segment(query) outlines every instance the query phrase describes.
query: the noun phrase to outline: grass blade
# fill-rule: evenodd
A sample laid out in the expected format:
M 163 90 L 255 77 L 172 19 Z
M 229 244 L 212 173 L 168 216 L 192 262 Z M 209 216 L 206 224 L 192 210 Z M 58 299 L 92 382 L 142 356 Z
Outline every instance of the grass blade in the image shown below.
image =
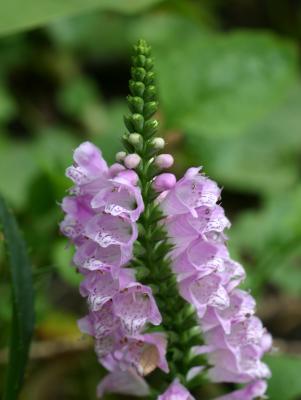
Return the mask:
M 3 233 L 7 251 L 11 275 L 12 299 L 13 314 L 11 332 L 9 362 L 7 372 L 6 383 L 3 396 L 3 400 L 14 400 L 18 398 L 18 394 L 22 385 L 27 362 L 29 349 L 34 327 L 34 301 L 32 279 L 32 268 L 27 253 L 25 243 L 21 235 L 15 218 L 12 213 L 8 208 L 3 198 L 0 195 L 0 219 L 1 229 Z

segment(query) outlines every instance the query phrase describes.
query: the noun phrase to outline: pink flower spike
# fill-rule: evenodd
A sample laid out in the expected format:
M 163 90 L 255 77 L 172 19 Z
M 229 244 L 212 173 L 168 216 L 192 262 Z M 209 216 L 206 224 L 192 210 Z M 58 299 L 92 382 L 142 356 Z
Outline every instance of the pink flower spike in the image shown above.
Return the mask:
M 160 192 L 171 189 L 176 183 L 176 178 L 174 174 L 168 173 L 162 173 L 155 178 L 153 184 L 153 188 L 158 192 Z
M 168 388 L 163 394 L 159 396 L 157 400 L 195 400 L 195 399 L 183 385 L 181 385 L 178 379 L 177 379 L 172 382 L 172 383 Z

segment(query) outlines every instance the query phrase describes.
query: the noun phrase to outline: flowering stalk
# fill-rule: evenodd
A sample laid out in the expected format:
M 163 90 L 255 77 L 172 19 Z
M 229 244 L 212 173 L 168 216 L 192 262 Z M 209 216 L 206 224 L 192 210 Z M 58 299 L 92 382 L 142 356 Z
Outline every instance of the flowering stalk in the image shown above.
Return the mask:
M 221 192 L 216 183 L 207 178 L 199 168 L 190 168 L 178 182 L 173 174 L 161 172 L 174 163 L 170 154 L 158 154 L 164 149 L 164 140 L 156 135 L 159 123 L 152 117 L 158 109 L 151 51 L 146 42 L 140 40 L 134 48 L 133 64 L 129 86 L 130 94 L 127 99 L 131 113 L 124 118 L 128 132 L 123 137 L 124 150 L 116 154 L 117 163 L 108 168 L 99 150 L 89 142 L 84 143 L 74 152 L 74 165 L 67 170 L 67 175 L 75 184 L 61 205 L 67 216 L 61 224 L 61 231 L 72 240 L 76 248 L 74 263 L 84 278 L 79 290 L 88 300 L 89 314 L 78 322 L 81 330 L 95 338 L 95 348 L 99 362 L 110 372 L 98 386 L 98 394 L 113 392 L 163 400 L 193 400 L 190 390 L 209 379 L 214 382 L 243 383 L 244 387 L 220 398 L 219 400 L 251 400 L 264 395 L 266 387 L 265 379 L 271 374 L 260 358 L 271 346 L 271 338 L 255 315 L 255 301 L 251 296 L 237 287 L 246 275 L 242 266 L 231 259 L 226 246 L 226 237 L 223 231 L 231 225 L 218 202 Z M 161 370 L 150 388 L 144 377 L 157 368 Z
M 193 309 L 180 296 L 177 288 L 176 277 L 171 270 L 171 261 L 168 255 L 172 247 L 162 223 L 163 213 L 156 199 L 158 194 L 153 188 L 168 188 L 176 182 L 172 174 L 163 174 L 156 176 L 161 169 L 170 167 L 174 161 L 170 154 L 157 154 L 164 148 L 164 139 L 156 137 L 158 125 L 157 119 L 151 119 L 157 110 L 156 93 L 154 82 L 153 62 L 150 52 L 150 47 L 142 40 L 134 48 L 132 79 L 129 84 L 131 93 L 127 100 L 132 111 L 131 115 L 125 117 L 125 121 L 129 131 L 123 138 L 126 149 L 131 153 L 138 154 L 141 160 L 137 169 L 145 209 L 139 220 L 140 232 L 138 239 L 139 247 L 132 264 L 138 271 L 139 280 L 152 287 L 160 310 L 163 317 L 162 326 L 168 337 L 168 345 L 167 358 L 169 363 L 170 373 L 166 380 L 172 379 L 176 376 L 181 378 L 182 382 L 186 383 L 186 376 L 192 365 L 192 361 L 187 356 L 191 347 L 195 344 L 200 342 L 199 329 L 196 329 L 196 323 Z M 185 333 L 182 332 L 185 325 Z

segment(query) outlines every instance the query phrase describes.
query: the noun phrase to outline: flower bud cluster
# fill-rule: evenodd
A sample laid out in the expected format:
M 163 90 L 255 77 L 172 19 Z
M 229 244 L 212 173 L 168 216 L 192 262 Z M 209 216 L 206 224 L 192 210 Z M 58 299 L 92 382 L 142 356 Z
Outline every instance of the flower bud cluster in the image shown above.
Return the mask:
M 134 148 L 137 153 L 128 153 L 121 151 L 116 154 L 116 161 L 124 164 L 127 169 L 137 169 L 141 162 L 141 157 L 139 154 L 143 153 L 144 147 L 144 139 L 140 134 L 136 133 L 132 133 L 124 136 L 124 141 L 129 143 Z M 153 163 L 156 171 L 169 168 L 173 165 L 174 161 L 172 155 L 168 154 L 160 154 L 153 158 Z M 165 145 L 165 142 L 163 138 L 155 138 L 148 144 L 148 148 L 150 148 L 154 154 L 163 149 Z
M 99 149 L 89 142 L 85 142 L 74 151 L 74 165 L 67 169 L 66 174 L 74 183 L 69 195 L 63 199 L 62 207 L 66 215 L 60 226 L 62 232 L 75 244 L 76 250 L 73 261 L 77 268 L 84 278 L 80 286 L 80 294 L 87 298 L 90 313 L 79 321 L 81 331 L 95 338 L 95 349 L 99 362 L 110 371 L 100 384 L 98 390 L 100 396 L 106 391 L 120 392 L 131 394 L 131 389 L 140 392 L 144 395 L 148 392 L 148 387 L 143 377 L 158 367 L 167 373 L 168 369 L 165 357 L 166 347 L 166 338 L 162 332 L 144 333 L 148 324 L 159 325 L 162 319 L 151 290 L 149 287 L 136 282 L 134 271 L 126 266 L 133 257 L 133 245 L 138 236 L 137 221 L 144 209 L 140 190 L 137 186 L 138 178 L 134 171 L 126 169 L 120 164 L 113 164 L 109 169 Z
M 191 348 L 191 358 L 206 353 L 211 366 L 208 373 L 210 379 L 214 382 L 222 382 L 245 383 L 245 387 L 236 393 L 234 397 L 223 397 L 223 399 L 253 399 L 263 394 L 266 386 L 264 379 L 270 377 L 270 372 L 267 366 L 261 360 L 263 354 L 271 348 L 271 337 L 263 326 L 261 321 L 255 315 L 255 301 L 249 293 L 237 288 L 245 277 L 245 272 L 242 266 L 231 259 L 226 244 L 226 237 L 223 231 L 231 226 L 224 213 L 223 209 L 218 203 L 221 191 L 215 182 L 207 178 L 204 174 L 200 173 L 200 168 L 190 168 L 185 174 L 171 189 L 161 193 L 158 199 L 162 210 L 166 216 L 164 223 L 174 246 L 171 254 L 173 271 L 177 276 L 179 290 L 183 298 L 194 306 L 204 335 L 205 345 Z

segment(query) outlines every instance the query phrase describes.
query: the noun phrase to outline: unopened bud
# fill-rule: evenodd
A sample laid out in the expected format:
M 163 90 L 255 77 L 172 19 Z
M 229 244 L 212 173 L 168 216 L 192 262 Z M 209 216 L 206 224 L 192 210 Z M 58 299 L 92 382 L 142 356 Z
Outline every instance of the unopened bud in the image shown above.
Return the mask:
M 143 143 L 143 139 L 141 135 L 137 133 L 131 133 L 128 137 L 128 142 L 134 146 L 136 148 L 141 148 Z
M 157 192 L 161 192 L 167 190 L 168 190 L 175 186 L 176 182 L 176 178 L 174 174 L 168 173 L 162 173 L 156 177 L 153 183 L 153 187 Z
M 144 125 L 144 131 L 143 131 L 147 137 L 150 137 L 155 134 L 158 128 L 159 124 L 157 120 L 147 120 Z
M 141 160 L 140 156 L 138 154 L 134 153 L 126 156 L 124 160 L 124 165 L 129 169 L 133 169 L 137 168 Z
M 133 126 L 134 127 L 136 132 L 142 132 L 144 124 L 144 119 L 142 115 L 137 113 L 135 114 L 133 114 L 131 118 Z
M 165 145 L 165 141 L 164 139 L 160 137 L 157 137 L 152 140 L 152 144 L 155 150 L 161 150 L 163 149 Z
M 120 151 L 119 153 L 118 151 L 115 157 L 116 161 L 118 162 L 122 162 L 125 158 L 127 155 L 127 153 L 123 151 Z
M 156 157 L 154 162 L 156 166 L 162 169 L 166 168 L 170 168 L 173 165 L 174 161 L 173 157 L 169 154 L 161 154 Z

